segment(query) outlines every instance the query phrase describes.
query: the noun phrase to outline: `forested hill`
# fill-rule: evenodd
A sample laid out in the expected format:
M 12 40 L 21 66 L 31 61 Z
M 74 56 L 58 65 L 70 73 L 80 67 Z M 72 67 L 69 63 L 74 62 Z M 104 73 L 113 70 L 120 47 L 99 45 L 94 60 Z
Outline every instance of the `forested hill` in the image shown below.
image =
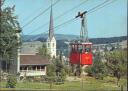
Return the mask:
M 103 44 L 110 43 L 121 42 L 125 40 L 127 40 L 127 36 L 119 36 L 121 37 L 117 37 L 103 38 L 93 38 L 89 40 L 94 44 Z
M 89 39 L 91 43 L 92 42 L 94 44 L 102 44 L 111 43 L 120 42 L 126 40 L 127 40 L 127 36 L 121 36 L 119 37 L 102 38 L 93 38 Z M 23 41 L 25 42 L 34 41 L 42 41 L 43 42 L 44 40 L 45 42 L 48 36 L 47 34 L 43 35 L 39 34 L 41 35 L 26 35 L 21 37 L 23 37 Z M 80 37 L 76 35 L 70 35 L 56 34 L 55 36 L 57 41 L 62 43 L 67 42 L 69 42 L 73 40 L 76 40 Z

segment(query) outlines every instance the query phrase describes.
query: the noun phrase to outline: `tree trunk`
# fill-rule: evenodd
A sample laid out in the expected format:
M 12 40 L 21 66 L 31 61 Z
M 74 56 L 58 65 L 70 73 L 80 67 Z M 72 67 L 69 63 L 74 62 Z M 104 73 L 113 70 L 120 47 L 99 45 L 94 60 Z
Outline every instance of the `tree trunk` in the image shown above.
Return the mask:
M 7 60 L 6 63 L 6 74 L 8 72 L 7 67 L 8 67 L 7 64 Z

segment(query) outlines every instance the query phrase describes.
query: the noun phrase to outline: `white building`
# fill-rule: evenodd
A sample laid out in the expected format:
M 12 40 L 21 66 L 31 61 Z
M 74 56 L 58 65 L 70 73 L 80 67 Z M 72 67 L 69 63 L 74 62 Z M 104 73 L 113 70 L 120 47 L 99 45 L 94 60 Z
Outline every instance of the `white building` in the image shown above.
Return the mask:
M 53 57 L 56 58 L 56 40 L 54 36 L 54 32 L 53 23 L 53 17 L 52 12 L 52 8 L 51 6 L 50 19 L 49 32 L 49 34 L 46 44 L 48 51 L 49 55 L 53 58 Z

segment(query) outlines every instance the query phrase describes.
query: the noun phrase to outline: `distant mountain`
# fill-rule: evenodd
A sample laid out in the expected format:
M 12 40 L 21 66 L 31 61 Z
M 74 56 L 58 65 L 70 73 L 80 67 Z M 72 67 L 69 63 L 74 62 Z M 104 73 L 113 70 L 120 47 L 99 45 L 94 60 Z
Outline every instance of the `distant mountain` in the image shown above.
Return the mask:
M 124 40 L 127 40 L 127 36 L 121 36 L 119 37 L 102 38 L 93 38 L 89 39 L 91 43 L 92 42 L 94 44 L 102 44 L 111 43 L 120 42 Z M 39 34 L 37 35 L 25 35 L 21 37 L 23 37 L 23 41 L 25 42 L 34 41 L 46 41 L 46 40 L 48 36 L 48 34 Z M 69 35 L 59 34 L 55 34 L 56 40 L 59 42 L 65 42 L 69 41 L 67 42 L 74 40 L 78 40 L 79 38 L 79 36 L 77 35 Z
M 24 42 L 35 41 L 39 40 L 40 41 L 46 41 L 47 37 L 48 39 L 48 34 L 39 34 L 37 35 L 26 35 L 22 36 Z M 78 38 L 80 36 L 74 35 L 69 35 L 59 34 L 55 34 L 56 40 L 69 40 L 70 41 Z
M 127 40 L 127 36 L 119 36 L 121 37 L 117 37 L 103 38 L 93 38 L 89 40 L 94 44 L 105 44 L 110 43 L 121 42 L 125 40 Z

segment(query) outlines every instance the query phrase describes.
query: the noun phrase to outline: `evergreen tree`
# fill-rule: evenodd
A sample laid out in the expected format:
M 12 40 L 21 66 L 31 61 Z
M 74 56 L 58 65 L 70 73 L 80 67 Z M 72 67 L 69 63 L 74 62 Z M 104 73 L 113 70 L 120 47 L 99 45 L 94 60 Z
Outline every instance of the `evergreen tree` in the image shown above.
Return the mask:
M 49 64 L 47 67 L 47 69 L 46 73 L 47 71 L 46 82 L 47 80 L 50 86 L 50 90 L 52 87 L 52 86 L 56 79 L 56 75 L 55 71 L 56 69 L 54 64 Z
M 64 81 L 66 77 L 66 72 L 64 66 L 65 65 L 61 63 L 63 62 L 58 59 L 56 59 L 55 62 L 56 72 L 56 76 L 59 78 L 57 80 L 61 82 L 65 82 Z

